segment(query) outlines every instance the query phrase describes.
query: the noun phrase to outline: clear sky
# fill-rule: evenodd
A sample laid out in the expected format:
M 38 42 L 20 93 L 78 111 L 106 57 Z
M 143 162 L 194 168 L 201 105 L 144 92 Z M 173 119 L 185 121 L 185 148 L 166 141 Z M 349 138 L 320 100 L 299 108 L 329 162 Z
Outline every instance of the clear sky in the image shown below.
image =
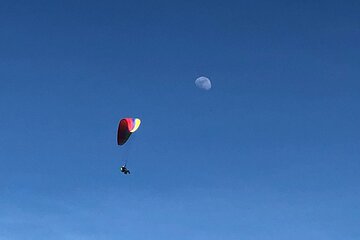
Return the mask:
M 360 0 L 286 1 L 247 0 L 243 1 L 77 1 L 16 1 L 2 0 L 0 7 L 0 240 L 81 240 L 85 239 L 230 240 L 347 240 L 360 239 L 360 107 Z M 141 117 L 142 125 L 123 148 L 116 146 L 116 130 L 119 119 L 129 117 Z M 212 88 L 209 92 L 196 88 L 194 82 L 199 75 L 212 79 Z M 122 175 L 117 168 L 127 159 L 131 175 Z

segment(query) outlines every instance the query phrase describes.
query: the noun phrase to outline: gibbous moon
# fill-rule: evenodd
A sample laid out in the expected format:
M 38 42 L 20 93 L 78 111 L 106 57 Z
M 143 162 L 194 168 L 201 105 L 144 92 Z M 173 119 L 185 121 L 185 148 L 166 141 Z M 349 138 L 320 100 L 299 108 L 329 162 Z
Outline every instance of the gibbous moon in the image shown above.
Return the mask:
M 195 81 L 195 85 L 199 88 L 203 90 L 210 90 L 211 88 L 211 82 L 209 78 L 202 76 L 198 78 Z

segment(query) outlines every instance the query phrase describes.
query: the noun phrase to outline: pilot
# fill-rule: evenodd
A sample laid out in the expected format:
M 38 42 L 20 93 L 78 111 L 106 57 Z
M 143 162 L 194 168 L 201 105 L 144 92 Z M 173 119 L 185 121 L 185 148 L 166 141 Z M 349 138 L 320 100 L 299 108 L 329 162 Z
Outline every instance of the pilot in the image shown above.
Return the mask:
M 121 167 L 120 170 L 122 173 L 126 174 L 130 174 L 130 172 L 126 167 L 125 165 Z

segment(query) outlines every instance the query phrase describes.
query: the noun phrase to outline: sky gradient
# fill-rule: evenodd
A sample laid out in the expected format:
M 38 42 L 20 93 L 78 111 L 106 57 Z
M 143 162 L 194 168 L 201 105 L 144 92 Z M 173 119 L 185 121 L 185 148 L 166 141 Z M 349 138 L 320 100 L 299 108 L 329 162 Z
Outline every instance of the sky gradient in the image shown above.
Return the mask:
M 308 1 L 127 1 L 5 1 L 0 6 L 0 240 L 34 239 L 39 240 L 125 239 L 254 240 L 347 240 L 360 239 L 360 107 L 360 2 L 348 0 Z M 122 148 L 116 145 L 117 122 L 124 117 L 139 117 L 143 122 L 140 128 Z M 194 81 L 202 75 L 212 80 L 212 89 L 206 92 L 196 88 Z M 119 169 L 125 158 L 132 175 L 122 175 Z

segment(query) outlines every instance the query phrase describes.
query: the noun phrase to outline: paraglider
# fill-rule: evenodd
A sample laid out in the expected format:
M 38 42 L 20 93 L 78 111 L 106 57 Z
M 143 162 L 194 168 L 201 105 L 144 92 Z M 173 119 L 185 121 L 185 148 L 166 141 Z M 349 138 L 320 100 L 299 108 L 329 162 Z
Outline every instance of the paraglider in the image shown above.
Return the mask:
M 199 89 L 206 90 L 210 90 L 212 86 L 210 79 L 206 77 L 202 76 L 200 77 L 195 80 L 195 84 Z
M 120 146 L 124 145 L 128 140 L 132 133 L 134 133 L 139 127 L 141 123 L 141 120 L 137 118 L 123 118 L 125 119 L 121 119 L 118 126 L 117 139 L 117 144 Z M 126 161 L 125 163 L 120 169 L 120 171 L 126 175 L 126 174 L 130 174 L 130 172 L 126 167 Z

